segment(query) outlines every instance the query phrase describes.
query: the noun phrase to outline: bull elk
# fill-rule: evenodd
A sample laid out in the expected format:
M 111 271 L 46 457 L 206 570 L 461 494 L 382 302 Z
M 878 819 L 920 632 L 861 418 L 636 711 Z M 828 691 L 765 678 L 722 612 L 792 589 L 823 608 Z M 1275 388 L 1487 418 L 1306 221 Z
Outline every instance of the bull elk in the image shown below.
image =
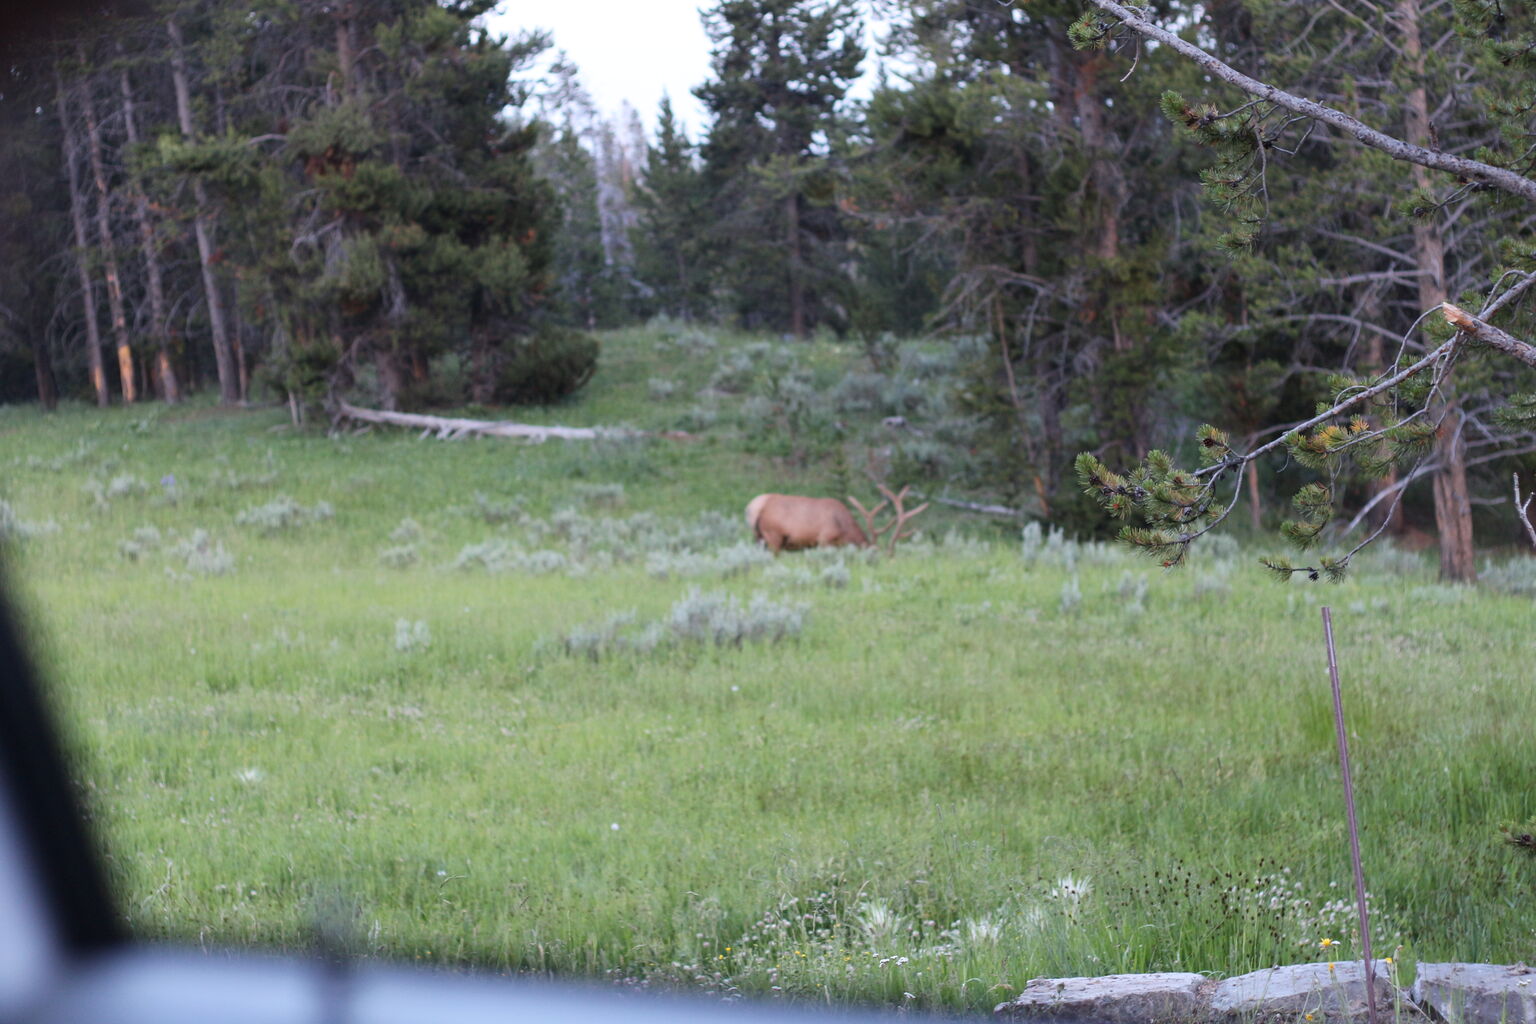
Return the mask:
M 873 546 L 883 534 L 889 534 L 886 552 L 892 553 L 897 542 L 912 535 L 904 529 L 907 522 L 928 507 L 927 502 L 910 511 L 904 509 L 907 487 L 895 494 L 882 485 L 877 485 L 884 498 L 871 510 L 850 495 L 848 500 L 859 512 L 866 525 L 861 529 L 844 503 L 836 499 L 777 494 L 762 494 L 751 500 L 746 507 L 746 521 L 756 537 L 773 553 L 816 547 L 849 545 L 859 547 Z M 875 518 L 888 504 L 892 505 L 892 517 L 882 525 L 876 527 Z

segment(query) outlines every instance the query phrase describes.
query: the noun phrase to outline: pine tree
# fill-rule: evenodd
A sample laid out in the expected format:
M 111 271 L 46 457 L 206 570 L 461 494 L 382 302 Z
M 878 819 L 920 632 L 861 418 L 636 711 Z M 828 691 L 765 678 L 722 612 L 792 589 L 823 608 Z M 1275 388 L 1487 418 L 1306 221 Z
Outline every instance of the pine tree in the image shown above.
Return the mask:
M 838 250 L 845 236 L 834 203 L 834 178 L 827 156 L 838 133 L 835 116 L 864 56 L 856 5 L 850 0 L 723 0 L 704 16 L 712 45 L 712 79 L 695 90 L 712 118 L 702 153 L 705 181 L 711 196 L 711 261 L 741 320 L 803 336 L 814 324 L 835 319 L 839 287 Z
M 636 264 L 639 277 L 654 291 L 653 304 L 656 311 L 688 321 L 706 316 L 712 309 L 702 227 L 707 222 L 708 198 L 694 147 L 676 117 L 669 98 L 664 96 L 659 106 L 656 142 L 647 155 L 644 177 L 636 198 L 639 226 L 636 237 Z
M 0 69 L 0 157 L 0 289 L 0 401 L 23 401 L 31 391 L 45 410 L 54 409 L 60 396 L 55 363 L 66 374 L 74 368 L 69 360 L 56 360 L 49 338 L 56 298 L 70 276 L 60 273 L 57 255 L 70 249 L 69 196 L 62 186 L 61 150 L 48 118 L 54 91 L 47 62 L 35 55 L 7 55 Z
M 1090 13 L 1073 28 L 1078 43 L 1095 47 L 1115 38 L 1117 21 L 1199 61 L 1212 82 L 1208 99 L 1171 91 L 1162 101 L 1165 114 L 1216 153 L 1219 161 L 1206 176 L 1209 193 L 1236 225 L 1225 241 L 1233 249 L 1253 251 L 1276 283 L 1261 313 L 1269 319 L 1334 326 L 1336 350 L 1366 350 L 1368 357 L 1327 383 L 1323 402 L 1282 445 L 1293 460 L 1321 477 L 1296 495 L 1297 513 L 1283 532 L 1305 550 L 1321 542 L 1352 472 L 1375 477 L 1433 455 L 1444 576 L 1460 580 L 1473 576 L 1466 442 L 1486 444 L 1482 459 L 1492 461 L 1507 438 L 1484 432 L 1492 421 L 1467 411 L 1518 385 L 1510 376 L 1490 394 L 1491 378 L 1466 368 L 1475 343 L 1488 343 L 1526 366 L 1536 366 L 1536 349 L 1474 315 L 1462 321 L 1467 336 L 1455 341 L 1438 316 L 1422 341 L 1411 331 L 1421 312 L 1433 312 L 1446 295 L 1485 285 L 1488 265 L 1500 267 L 1484 312 L 1530 327 L 1517 299 L 1536 278 L 1528 246 L 1496 242 L 1495 219 L 1507 219 L 1511 195 L 1536 201 L 1531 152 L 1510 140 L 1530 132 L 1533 106 L 1529 79 L 1511 75 L 1508 66 L 1529 57 L 1512 39 L 1529 39 L 1535 4 L 1499 5 L 1497 38 L 1478 38 L 1493 22 L 1495 4 L 1461 3 L 1461 41 L 1411 0 L 1364 17 L 1218 5 L 1209 12 L 1215 34 L 1232 33 L 1220 51 L 1271 84 L 1253 84 L 1135 12 L 1108 0 L 1092 2 L 1112 18 Z M 1122 478 L 1090 458 L 1080 464 L 1088 490 L 1119 515 L 1139 508 L 1153 533 L 1174 534 L 1179 550 L 1202 531 L 1173 523 L 1153 493 L 1186 471 L 1146 464 Z M 1206 440 L 1201 501 L 1211 501 L 1218 483 L 1276 444 L 1245 451 Z M 1465 95 L 1459 82 L 1483 81 L 1482 106 L 1464 105 L 1440 129 L 1458 137 L 1437 139 L 1428 118 L 1432 94 Z M 1372 534 L 1347 551 L 1297 567 L 1278 557 L 1271 562 L 1277 574 L 1337 578 Z M 1379 345 L 1353 345 L 1341 323 L 1399 340 L 1390 358 Z M 1253 93 L 1254 102 L 1233 104 L 1225 81 Z M 1455 250 L 1446 247 L 1448 223 L 1461 224 Z M 1461 182 L 1428 173 L 1450 170 Z M 1331 264 L 1350 272 L 1317 273 Z M 1454 393 L 1449 373 L 1460 362 Z
M 1169 377 L 1194 341 L 1171 326 L 1164 310 L 1212 295 L 1209 266 L 1191 257 L 1178 228 L 1199 223 L 1194 188 L 1178 185 L 1185 171 L 1169 130 L 1137 112 L 1134 100 L 1148 88 L 1146 68 L 1130 77 L 1127 55 L 1077 55 L 1065 38 L 1076 4 L 1045 2 L 1008 6 L 977 0 L 933 0 L 911 6 L 893 41 L 923 72 L 908 86 L 879 89 L 869 108 L 867 153 L 860 158 L 858 202 L 866 223 L 896 225 L 922 239 L 927 249 L 947 248 L 950 271 L 940 324 L 986 344 L 966 346 L 965 383 L 956 398 L 977 427 L 964 446 L 975 455 L 973 484 L 1052 519 L 1087 517 L 1067 482 L 1072 449 L 1144 454 L 1160 421 L 1171 418 Z M 1165 65 L 1161 54 L 1146 54 L 1142 64 Z

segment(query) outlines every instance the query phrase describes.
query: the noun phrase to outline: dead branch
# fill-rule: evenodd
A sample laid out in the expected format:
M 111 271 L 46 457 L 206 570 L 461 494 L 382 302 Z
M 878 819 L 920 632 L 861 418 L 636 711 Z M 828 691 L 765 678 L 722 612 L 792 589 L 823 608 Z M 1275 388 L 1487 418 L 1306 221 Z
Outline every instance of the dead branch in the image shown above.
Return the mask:
M 1533 500 L 1536 500 L 1536 495 L 1527 498 L 1522 502 L 1518 473 L 1513 475 L 1514 501 L 1516 513 L 1533 545 L 1536 546 L 1536 529 L 1531 520 L 1529 507 Z
M 1015 519 L 1021 519 L 1024 514 L 1021 510 L 1000 505 L 979 503 L 937 496 L 927 498 L 931 502 L 975 513 Z M 920 493 L 914 493 L 914 497 L 921 498 L 925 497 Z
M 1531 366 L 1536 368 L 1536 347 L 1511 335 L 1499 328 L 1448 302 L 1443 302 L 1442 311 L 1447 321 L 1476 340 L 1484 343 Z
M 474 434 L 523 439 L 539 444 L 549 439 L 579 440 L 618 439 L 647 436 L 684 440 L 691 439 L 693 435 L 678 431 L 656 433 L 604 427 L 573 427 L 534 425 L 503 421 L 488 421 L 383 411 L 357 407 L 343 401 L 337 404 L 337 418 L 363 422 L 390 425 L 423 430 L 423 436 L 435 435 L 439 439 L 453 440 Z
M 1500 167 L 1411 144 L 1372 128 L 1350 116 L 1323 104 L 1308 100 L 1247 76 L 1179 36 L 1147 20 L 1131 8 L 1114 0 L 1089 0 L 1093 5 L 1112 15 L 1127 27 L 1147 38 L 1155 40 L 1187 58 L 1214 76 L 1252 95 L 1297 114 L 1317 120 L 1345 132 L 1363 144 L 1384 152 L 1395 159 L 1441 171 L 1530 200 L 1536 200 L 1536 181 Z

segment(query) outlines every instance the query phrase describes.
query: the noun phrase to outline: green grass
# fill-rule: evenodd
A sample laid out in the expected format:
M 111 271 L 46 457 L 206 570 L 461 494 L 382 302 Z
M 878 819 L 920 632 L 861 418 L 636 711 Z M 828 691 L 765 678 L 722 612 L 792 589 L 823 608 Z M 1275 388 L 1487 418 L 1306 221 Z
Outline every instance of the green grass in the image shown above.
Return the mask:
M 1334 607 L 1378 951 L 1425 959 L 1518 961 L 1536 938 L 1532 865 L 1499 846 L 1497 823 L 1535 814 L 1531 600 L 1439 586 L 1413 558 L 1379 557 L 1343 586 L 1271 584 L 1250 555 L 1207 551 L 1173 575 L 1106 546 L 1045 545 L 1027 558 L 1018 538 L 935 510 L 921 542 L 888 561 L 814 552 L 765 565 L 720 554 L 747 540 L 739 509 L 758 490 L 830 490 L 833 471 L 797 468 L 718 399 L 715 424 L 698 441 L 523 445 L 495 440 L 440 442 L 387 431 L 334 439 L 287 429 L 283 410 L 228 413 L 200 407 L 0 412 L 4 497 L 21 525 L 10 565 L 57 702 L 80 753 L 79 770 L 129 923 L 141 935 L 212 945 L 306 947 L 319 921 L 339 916 L 358 950 L 381 956 L 761 996 L 987 1010 L 1035 976 L 1179 969 L 1225 974 L 1314 958 L 1324 936 L 1355 955 L 1348 861 L 1318 607 Z M 668 428 L 683 424 L 716 366 L 743 338 L 689 355 L 653 332 L 608 335 L 602 372 L 579 402 L 518 418 Z M 722 647 L 663 628 L 655 648 L 568 655 L 572 631 L 632 610 L 631 636 L 665 620 L 692 586 L 806 609 L 804 629 L 785 640 Z M 270 533 L 238 520 L 280 497 L 334 514 Z M 179 546 L 200 529 L 231 571 L 204 575 Z M 449 568 L 467 546 L 497 541 L 507 570 Z M 826 344 L 805 352 L 823 388 L 853 356 Z M 403 547 L 415 561 L 391 569 L 380 554 Z M 1075 577 L 1082 601 L 1067 608 L 1062 591 Z M 652 378 L 676 384 L 659 400 Z

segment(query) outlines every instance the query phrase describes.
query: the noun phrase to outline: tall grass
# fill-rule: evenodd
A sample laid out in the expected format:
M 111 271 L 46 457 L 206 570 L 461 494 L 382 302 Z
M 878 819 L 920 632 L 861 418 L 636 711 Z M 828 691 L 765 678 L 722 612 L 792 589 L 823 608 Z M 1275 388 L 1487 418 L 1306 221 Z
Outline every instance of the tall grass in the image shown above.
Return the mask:
M 129 922 L 142 935 L 209 945 L 304 947 L 326 907 L 346 906 L 356 945 L 369 954 L 758 996 L 986 1010 L 1035 976 L 1177 969 L 1225 974 L 1313 958 L 1323 937 L 1355 945 L 1346 900 L 1349 872 L 1317 604 L 1335 607 L 1377 949 L 1407 957 L 1506 961 L 1530 957 L 1534 878 L 1498 845 L 1496 824 L 1536 813 L 1529 597 L 1438 586 L 1419 560 L 1386 552 L 1342 586 L 1272 585 L 1245 554 L 1218 544 L 1182 573 L 1165 574 L 1123 552 L 1038 530 L 1023 538 L 926 513 L 924 537 L 890 560 L 838 552 L 765 560 L 745 549 L 739 507 L 758 490 L 828 489 L 755 447 L 722 405 L 700 441 L 523 446 L 500 441 L 433 442 L 388 432 L 333 438 L 284 430 L 284 412 L 0 410 L 11 562 Z M 673 425 L 745 341 L 633 332 L 608 338 L 604 370 L 584 402 L 543 413 L 548 420 Z M 802 356 L 817 387 L 836 386 L 842 352 L 813 345 Z

